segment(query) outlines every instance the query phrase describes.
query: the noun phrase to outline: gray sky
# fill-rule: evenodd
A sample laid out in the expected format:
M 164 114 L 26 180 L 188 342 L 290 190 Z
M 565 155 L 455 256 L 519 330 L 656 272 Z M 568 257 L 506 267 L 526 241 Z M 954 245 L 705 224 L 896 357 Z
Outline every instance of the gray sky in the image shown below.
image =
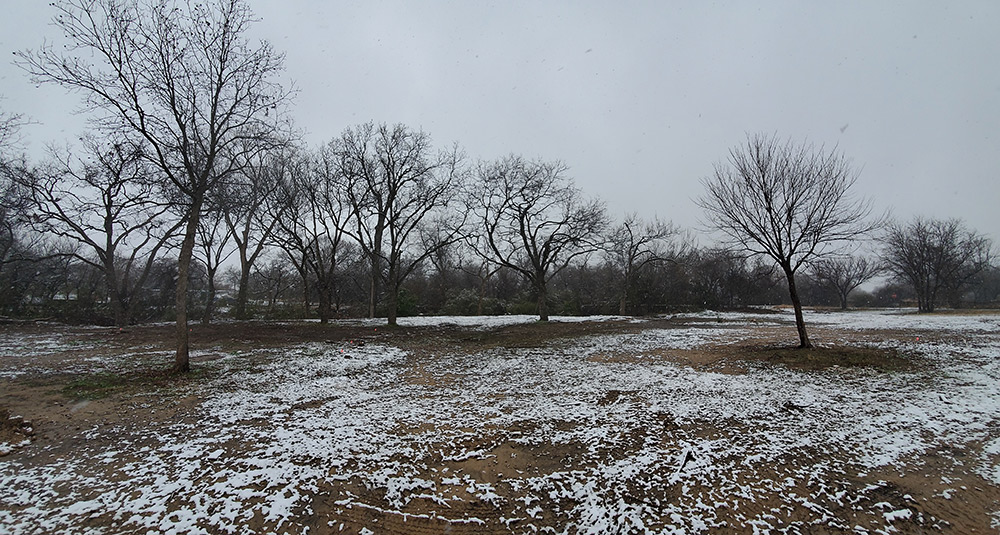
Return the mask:
M 458 142 L 472 158 L 490 159 L 509 153 L 564 161 L 584 192 L 604 198 L 614 216 L 633 211 L 697 228 L 701 213 L 692 200 L 703 191 L 700 182 L 747 132 L 763 132 L 837 147 L 862 170 L 856 192 L 872 198 L 878 210 L 890 209 L 903 221 L 915 215 L 959 217 L 1000 244 L 1000 8 L 1000 2 L 625 2 L 330 2 L 322 0 L 251 1 L 261 21 L 254 31 L 286 54 L 287 76 L 299 90 L 292 113 L 311 146 L 329 140 L 348 126 L 368 121 L 400 122 L 429 132 L 439 147 Z M 0 31 L 0 50 L 9 60 L 0 66 L 0 106 L 40 122 L 24 131 L 30 154 L 40 153 L 44 143 L 75 137 L 85 128 L 81 118 L 71 115 L 80 99 L 55 86 L 36 87 L 10 62 L 11 52 L 61 38 L 48 22 L 55 10 L 40 0 L 6 0 Z

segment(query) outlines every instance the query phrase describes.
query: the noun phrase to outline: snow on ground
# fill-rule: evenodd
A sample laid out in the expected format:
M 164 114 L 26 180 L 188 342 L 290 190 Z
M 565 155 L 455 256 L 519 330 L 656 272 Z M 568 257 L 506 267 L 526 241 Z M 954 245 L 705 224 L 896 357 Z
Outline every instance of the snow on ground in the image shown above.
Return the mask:
M 105 372 L 113 373 L 159 366 L 171 352 L 159 350 L 151 347 L 133 347 L 133 352 L 128 353 L 112 350 L 104 352 L 106 342 L 99 338 L 82 340 L 78 332 L 116 332 L 106 327 L 75 326 L 70 328 L 63 324 L 33 323 L 34 328 L 49 328 L 44 332 L 5 332 L 0 339 L 0 380 L 24 377 L 57 374 L 89 374 Z M 67 353 L 77 353 L 76 358 L 62 359 L 55 365 L 48 358 L 54 355 L 63 355 Z M 196 356 L 198 352 L 192 352 L 192 357 Z
M 806 324 L 827 325 L 853 330 L 892 329 L 919 330 L 941 330 L 953 332 L 1000 332 L 1000 314 L 918 314 L 915 308 L 889 308 L 846 311 L 820 310 L 807 309 L 803 311 Z M 765 306 L 759 313 L 749 312 L 728 312 L 706 311 L 694 313 L 677 314 L 677 318 L 705 319 L 723 321 L 730 325 L 772 325 L 794 323 L 794 310 L 787 307 L 774 308 Z
M 916 309 L 882 309 L 878 310 L 850 311 L 846 312 L 805 310 L 804 318 L 807 323 L 831 325 L 846 329 L 860 330 L 881 329 L 940 330 L 956 333 L 981 332 L 1000 332 L 1000 315 L 996 314 L 977 315 L 973 314 L 950 315 L 946 314 L 918 314 Z M 787 311 L 788 316 L 792 317 L 792 311 Z
M 34 334 L 28 333 L 12 333 L 0 338 L 0 379 L 9 379 L 35 373 L 45 373 L 50 371 L 36 361 L 43 356 L 70 350 L 89 349 L 91 346 L 73 339 L 65 333 L 57 331 L 62 327 L 53 326 L 55 332 Z
M 86 438 L 114 437 L 115 449 L 103 449 L 81 442 L 74 456 L 46 466 L 26 466 L 16 458 L 0 459 L 0 533 L 92 533 L 86 518 L 111 515 L 115 525 L 161 533 L 245 533 L 252 519 L 263 526 L 259 532 L 300 532 L 303 512 L 319 506 L 314 496 L 332 492 L 326 507 L 405 512 L 416 502 L 436 504 L 434 516 L 459 526 L 485 522 L 458 506 L 471 499 L 495 508 L 514 531 L 528 533 L 548 526 L 555 533 L 698 533 L 736 522 L 762 533 L 807 530 L 809 525 L 785 514 L 796 508 L 810 511 L 811 519 L 844 531 L 856 528 L 834 512 L 842 507 L 874 510 L 877 524 L 864 529 L 887 532 L 914 516 L 904 500 L 879 499 L 885 491 L 876 483 L 857 492 L 843 481 L 871 470 L 890 468 L 939 447 L 972 448 L 979 443 L 978 474 L 1000 486 L 1000 439 L 997 435 L 1000 369 L 996 339 L 984 337 L 958 344 L 886 343 L 903 351 L 923 355 L 931 364 L 926 370 L 888 373 L 856 368 L 809 372 L 756 364 L 745 375 L 704 372 L 646 356 L 659 349 L 688 349 L 740 339 L 746 332 L 740 327 L 685 328 L 591 337 L 543 348 L 491 349 L 471 354 L 444 354 L 415 363 L 398 347 L 309 344 L 262 352 L 268 363 L 249 369 L 234 355 L 204 365 L 236 370 L 204 387 L 205 400 L 191 421 L 138 430 L 125 425 L 94 427 Z M 996 317 L 920 317 L 854 312 L 846 314 L 812 314 L 809 320 L 900 328 L 904 319 L 955 331 L 996 329 Z M 556 466 L 533 471 L 516 463 L 499 476 L 459 469 L 466 462 L 497 460 L 510 448 Z M 493 326 L 492 321 L 522 321 L 518 316 L 478 323 L 464 318 L 419 318 L 405 322 Z M 778 508 L 754 512 L 738 504 L 780 497 Z M 637 358 L 613 361 L 591 358 L 609 351 Z M 571 452 L 554 463 L 545 452 Z

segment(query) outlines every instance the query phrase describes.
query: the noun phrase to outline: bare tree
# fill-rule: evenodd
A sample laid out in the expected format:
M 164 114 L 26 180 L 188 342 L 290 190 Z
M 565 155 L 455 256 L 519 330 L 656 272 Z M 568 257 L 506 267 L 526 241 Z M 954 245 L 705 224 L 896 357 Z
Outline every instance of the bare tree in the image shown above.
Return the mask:
M 841 310 L 848 310 L 848 296 L 853 290 L 877 276 L 884 271 L 883 265 L 863 257 L 847 255 L 819 259 L 812 264 L 811 268 L 812 274 L 818 283 L 835 291 L 839 298 Z
M 281 257 L 271 258 L 269 262 L 262 267 L 254 267 L 255 286 L 258 293 L 267 300 L 267 317 L 273 317 L 278 303 L 282 296 L 295 285 L 295 273 L 290 270 L 288 264 Z
M 634 212 L 626 215 L 622 222 L 610 230 L 606 242 L 606 252 L 615 269 L 619 272 L 621 277 L 620 288 L 619 315 L 627 314 L 629 296 L 633 293 L 636 279 L 643 268 L 652 263 L 675 259 L 683 253 L 669 240 L 678 234 L 678 229 L 671 224 L 655 219 L 651 221 L 643 221 Z
M 690 303 L 702 307 L 736 308 L 753 304 L 771 303 L 780 300 L 780 293 L 775 292 L 775 286 L 782 282 L 783 274 L 778 274 L 775 264 L 764 261 L 759 255 L 749 258 L 744 250 L 734 250 L 727 248 L 705 248 L 693 250 L 686 254 L 683 263 L 686 269 L 691 291 Z
M 413 131 L 401 124 L 391 126 L 368 123 L 347 130 L 332 144 L 344 190 L 353 209 L 353 223 L 348 231 L 360 246 L 371 265 L 371 281 L 369 301 L 369 317 L 375 317 L 380 283 L 387 286 L 386 316 L 389 325 L 396 325 L 397 319 L 399 292 L 405 279 L 425 260 L 443 247 L 462 240 L 467 212 L 448 205 L 457 199 L 463 182 L 462 155 L 456 147 L 433 154 L 429 135 L 421 131 Z
M 891 223 L 883 238 L 883 258 L 888 271 L 911 286 L 916 293 L 920 312 L 934 312 L 939 292 L 943 290 L 956 291 L 990 265 L 991 241 L 972 230 L 967 229 L 960 219 L 938 220 L 919 217 L 906 225 Z
M 991 263 L 991 265 L 986 267 L 983 271 L 970 282 L 970 290 L 972 294 L 974 305 L 983 306 L 990 306 L 997 309 L 1000 304 L 1000 266 Z
M 765 255 L 773 259 L 784 272 L 793 306 L 801 348 L 812 348 L 803 319 L 801 303 L 795 283 L 795 272 L 812 260 L 833 251 L 836 243 L 857 239 L 874 229 L 877 223 L 869 220 L 871 212 L 870 202 L 851 198 L 850 189 L 857 179 L 857 173 L 846 159 L 834 150 L 815 149 L 808 144 L 796 145 L 791 142 L 781 142 L 775 136 L 748 135 L 745 144 L 730 149 L 728 162 L 717 164 L 713 176 L 703 181 L 707 193 L 696 202 L 706 211 L 710 226 L 726 235 L 735 244 L 753 254 Z
M 144 154 L 154 162 L 181 196 L 186 212 L 186 224 L 179 256 L 176 295 L 176 348 L 174 372 L 189 371 L 187 296 L 190 268 L 199 222 L 206 196 L 216 182 L 226 179 L 243 165 L 245 146 L 250 138 L 261 144 L 276 136 L 276 126 L 289 93 L 273 80 L 282 68 L 283 59 L 266 41 L 254 46 L 246 37 L 254 18 L 247 4 L 240 0 L 213 0 L 206 2 L 180 2 L 169 0 L 65 0 L 54 4 L 59 13 L 53 22 L 63 32 L 69 44 L 58 49 L 47 45 L 35 52 L 19 52 L 20 64 L 39 83 L 56 83 L 81 93 L 96 125 L 104 129 L 128 131 L 145 142 Z
M 197 245 L 195 256 L 204 266 L 208 292 L 205 305 L 205 309 L 201 320 L 203 325 L 210 325 L 215 309 L 215 303 L 217 295 L 217 274 L 220 267 L 235 251 L 228 245 L 232 237 L 232 230 L 226 225 L 222 209 L 214 206 L 214 203 L 210 203 L 209 208 L 199 221 Z
M 26 172 L 27 166 L 23 159 L 19 160 L 11 154 L 17 145 L 20 138 L 20 128 L 26 123 L 21 115 L 0 112 L 0 268 L 6 264 L 17 247 L 17 234 L 24 221 L 25 196 L 20 186 L 18 178 Z
M 131 322 L 138 303 L 135 295 L 143 286 L 159 253 L 175 235 L 182 223 L 181 219 L 170 212 L 171 205 L 158 199 L 157 172 L 141 154 L 138 148 L 126 140 L 113 140 L 106 143 L 92 137 L 83 139 L 85 156 L 77 159 L 68 151 L 61 153 L 53 151 L 54 162 L 46 169 L 22 175 L 23 185 L 29 193 L 33 215 L 32 226 L 38 231 L 79 244 L 82 248 L 75 248 L 71 256 L 99 270 L 104 276 L 116 326 L 125 326 Z
M 246 165 L 228 181 L 219 184 L 216 191 L 223 218 L 235 245 L 239 260 L 241 276 L 239 280 L 234 314 L 237 319 L 246 319 L 249 281 L 252 269 L 257 260 L 271 242 L 278 223 L 286 214 L 287 204 L 280 202 L 279 190 L 288 179 L 294 156 L 286 150 L 254 150 L 250 147 L 246 152 L 251 156 Z
M 328 145 L 320 150 L 313 158 L 302 154 L 289 162 L 290 170 L 280 181 L 280 202 L 273 205 L 273 209 L 281 211 L 282 215 L 274 218 L 278 225 L 277 241 L 293 263 L 305 282 L 312 278 L 319 298 L 318 313 L 322 323 L 326 323 L 332 318 L 334 310 L 334 300 L 337 290 L 337 272 L 344 250 L 346 230 L 356 208 L 348 201 L 348 196 L 339 179 L 336 156 Z
M 475 208 L 485 243 L 481 255 L 517 272 L 529 282 L 537 297 L 539 320 L 549 321 L 547 284 L 551 278 L 572 264 L 576 259 L 601 249 L 601 233 L 607 225 L 605 206 L 598 200 L 586 200 L 564 175 L 567 168 L 560 162 L 527 161 L 518 156 L 509 156 L 493 162 L 480 164 L 474 195 Z
M 9 156 L 7 153 L 9 149 L 20 144 L 21 134 L 21 129 L 27 122 L 22 114 L 11 113 L 0 111 L 0 161 L 6 161 Z
M 477 283 L 476 298 L 476 315 L 482 316 L 484 312 L 484 302 L 489 281 L 504 267 L 492 260 L 492 255 L 484 256 L 476 252 L 489 250 L 482 235 L 472 231 L 463 247 L 459 248 L 456 252 L 455 266 L 464 273 L 474 277 Z M 472 258 L 466 258 L 466 251 L 471 252 Z

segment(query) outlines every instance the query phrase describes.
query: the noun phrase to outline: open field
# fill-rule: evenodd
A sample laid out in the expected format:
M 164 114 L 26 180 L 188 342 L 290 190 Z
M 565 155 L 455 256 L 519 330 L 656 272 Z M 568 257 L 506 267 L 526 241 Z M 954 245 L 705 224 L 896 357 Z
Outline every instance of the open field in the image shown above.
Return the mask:
M 394 330 L 369 321 L 344 321 L 326 327 L 315 323 L 237 323 L 193 327 L 194 372 L 182 378 L 161 374 L 171 362 L 171 326 L 136 327 L 127 331 L 42 324 L 0 325 L 0 533 L 925 533 L 996 533 L 1000 526 L 1000 314 L 918 314 L 897 311 L 809 312 L 807 318 L 816 351 L 789 350 L 797 335 L 789 312 L 709 313 L 650 319 L 564 318 L 542 325 L 527 317 L 471 318 L 403 318 Z

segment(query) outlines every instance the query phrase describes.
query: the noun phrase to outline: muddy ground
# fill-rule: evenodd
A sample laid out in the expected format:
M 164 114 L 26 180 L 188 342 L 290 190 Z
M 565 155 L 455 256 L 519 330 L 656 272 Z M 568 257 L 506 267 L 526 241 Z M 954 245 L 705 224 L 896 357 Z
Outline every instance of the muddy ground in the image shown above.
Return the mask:
M 765 461 L 730 458 L 699 445 L 761 440 L 771 421 L 761 420 L 757 430 L 745 419 L 686 418 L 647 409 L 640 421 L 596 446 L 578 438 L 582 421 L 531 419 L 422 422 L 403 418 L 385 435 L 415 444 L 388 450 L 376 465 L 370 457 L 342 455 L 343 465 L 323 467 L 324 455 L 293 461 L 320 476 L 304 476 L 285 516 L 269 516 L 264 495 L 270 484 L 249 482 L 244 505 L 229 511 L 228 521 L 185 517 L 177 512 L 195 511 L 182 493 L 158 495 L 131 517 L 116 514 L 113 504 L 142 502 L 151 480 L 137 478 L 132 494 L 117 487 L 115 498 L 98 507 L 111 485 L 131 485 L 135 467 L 182 426 L 205 433 L 204 421 L 215 416 L 206 400 L 242 388 L 226 379 L 236 373 L 263 374 L 284 357 L 285 348 L 311 344 L 348 359 L 373 347 L 399 348 L 403 357 L 380 365 L 394 368 L 383 388 L 398 387 L 445 398 L 455 392 L 456 415 L 478 373 L 475 356 L 568 349 L 584 339 L 608 340 L 683 329 L 713 329 L 714 339 L 687 347 L 647 347 L 638 352 L 610 344 L 586 351 L 579 366 L 649 365 L 674 367 L 718 377 L 765 373 L 771 368 L 802 377 L 853 374 L 933 380 L 934 361 L 904 344 L 963 344 L 966 336 L 943 330 L 911 329 L 844 330 L 835 325 L 811 325 L 811 337 L 824 347 L 809 351 L 793 349 L 795 328 L 766 314 L 736 321 L 710 317 L 534 323 L 479 328 L 449 324 L 389 328 L 361 322 L 326 325 L 314 323 L 230 323 L 192 326 L 193 373 L 170 376 L 173 326 L 161 325 L 115 329 L 30 323 L 0 324 L 5 355 L 0 361 L 0 472 L 17 491 L 0 492 L 0 533 L 46 533 L 53 528 L 83 533 L 145 533 L 151 525 L 178 531 L 278 533 L 597 533 L 601 532 L 820 533 L 995 533 L 1000 509 L 1000 488 L 982 474 L 988 439 L 928 441 L 932 446 L 894 457 L 881 466 L 862 466 L 848 452 L 800 443 L 784 452 L 768 447 Z M 217 437 L 215 455 L 200 474 L 184 476 L 189 488 L 203 488 L 239 472 L 226 459 L 241 459 L 264 446 L 280 450 L 287 439 L 272 419 L 245 417 L 238 424 L 255 426 L 261 433 Z M 561 475 L 632 467 L 626 462 L 647 451 L 671 452 L 670 458 L 647 462 L 600 492 L 621 502 L 620 515 L 638 515 L 638 522 L 610 519 L 607 503 L 599 516 L 583 506 L 587 495 L 553 484 Z M 652 406 L 647 390 L 615 384 L 583 396 L 598 414 Z M 773 418 L 809 427 L 815 406 L 791 397 L 772 410 Z M 334 390 L 324 397 L 302 398 L 281 416 L 306 422 L 338 395 Z M 483 403 L 531 405 L 539 395 L 499 390 Z M 668 505 L 682 505 L 706 522 L 667 516 Z M 397 467 L 384 485 L 366 475 L 383 466 Z M 64 509 L 75 500 L 89 505 L 73 516 Z M 76 481 L 62 481 L 57 475 L 68 465 Z M 986 422 L 988 438 L 997 438 L 996 422 Z M 564 390 L 573 377 L 551 377 Z M 156 524 L 142 519 L 146 510 L 157 516 Z M 874 399 L 891 411 L 892 398 Z M 866 415 L 839 414 L 845 421 Z M 398 484 L 404 471 L 410 486 Z

